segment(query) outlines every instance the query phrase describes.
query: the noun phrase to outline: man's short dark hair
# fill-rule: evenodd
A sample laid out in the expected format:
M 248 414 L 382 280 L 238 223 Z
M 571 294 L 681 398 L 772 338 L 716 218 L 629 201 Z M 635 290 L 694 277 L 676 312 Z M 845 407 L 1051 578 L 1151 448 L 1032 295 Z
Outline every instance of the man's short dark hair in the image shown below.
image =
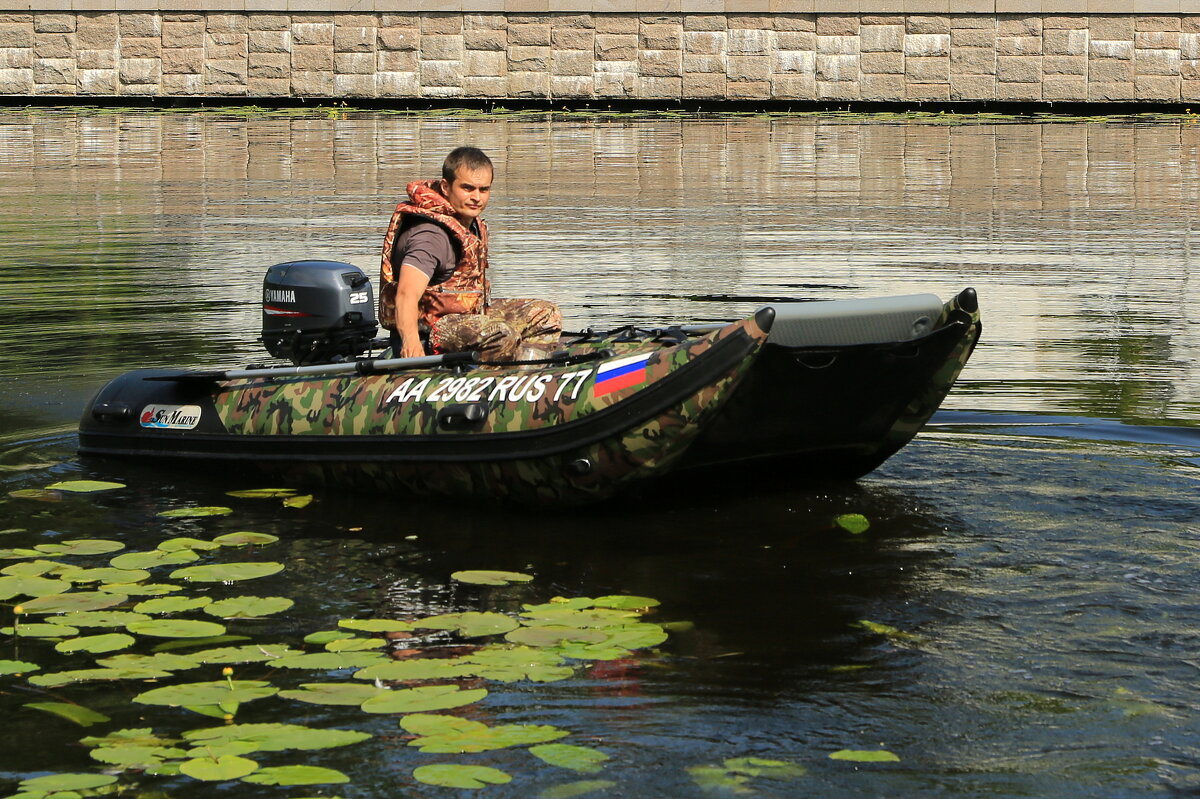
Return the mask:
M 494 171 L 493 163 L 487 155 L 480 149 L 474 147 L 464 146 L 455 149 L 449 153 L 443 163 L 442 170 L 442 177 L 449 183 L 453 183 L 456 178 L 458 169 L 464 166 L 470 170 L 477 170 L 485 168 Z

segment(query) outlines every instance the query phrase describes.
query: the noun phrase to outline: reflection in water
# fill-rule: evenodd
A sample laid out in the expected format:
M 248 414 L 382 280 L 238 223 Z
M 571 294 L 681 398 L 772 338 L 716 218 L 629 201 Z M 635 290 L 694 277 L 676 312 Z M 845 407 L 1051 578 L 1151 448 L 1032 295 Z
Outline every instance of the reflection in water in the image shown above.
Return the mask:
M 1200 128 L 1182 123 L 899 125 L 816 119 L 557 120 L 553 118 L 417 119 L 365 114 L 345 119 L 244 118 L 215 114 L 21 112 L 0 120 L 0 257 L 7 263 L 5 349 L 16 357 L 4 370 L 10 376 L 40 374 L 70 386 L 72 401 L 112 373 L 144 363 L 230 364 L 266 358 L 256 344 L 260 276 L 271 263 L 306 257 L 348 260 L 372 271 L 389 210 L 409 179 L 434 175 L 445 152 L 466 141 L 488 149 L 500 166 L 492 217 L 497 293 L 554 297 L 575 325 L 726 319 L 772 297 L 830 298 L 979 287 L 988 326 L 983 343 L 948 407 L 963 409 L 1074 413 L 1134 420 L 1195 420 L 1200 409 L 1200 337 L 1192 245 L 1200 183 Z M 67 368 L 63 353 L 84 356 Z

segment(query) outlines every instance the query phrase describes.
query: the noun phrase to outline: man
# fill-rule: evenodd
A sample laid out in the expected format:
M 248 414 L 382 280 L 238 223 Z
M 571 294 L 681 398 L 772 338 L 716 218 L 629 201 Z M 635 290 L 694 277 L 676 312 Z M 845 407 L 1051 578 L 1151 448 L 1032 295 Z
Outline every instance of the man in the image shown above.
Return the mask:
M 543 357 L 556 346 L 562 318 L 555 304 L 541 300 L 491 298 L 487 270 L 488 228 L 481 216 L 488 203 L 494 175 L 493 163 L 484 152 L 474 147 L 458 147 L 444 159 L 441 180 L 411 182 L 407 187 L 409 199 L 398 204 L 391 218 L 382 250 L 379 323 L 392 331 L 392 350 L 395 357 L 417 357 L 427 354 L 421 333 L 426 330 L 429 348 L 435 352 L 479 350 L 487 360 L 511 360 L 518 355 Z

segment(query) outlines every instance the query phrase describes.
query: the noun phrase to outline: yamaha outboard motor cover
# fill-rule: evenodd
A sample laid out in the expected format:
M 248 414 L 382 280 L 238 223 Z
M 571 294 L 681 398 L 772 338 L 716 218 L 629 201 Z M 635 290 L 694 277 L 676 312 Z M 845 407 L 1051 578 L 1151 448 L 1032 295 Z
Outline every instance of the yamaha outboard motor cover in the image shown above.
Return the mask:
M 296 261 L 274 265 L 268 270 L 263 283 L 262 340 L 271 356 L 288 359 L 298 365 L 335 361 L 357 356 L 369 347 L 378 330 L 373 292 L 370 280 L 362 270 L 352 264 L 327 261 Z

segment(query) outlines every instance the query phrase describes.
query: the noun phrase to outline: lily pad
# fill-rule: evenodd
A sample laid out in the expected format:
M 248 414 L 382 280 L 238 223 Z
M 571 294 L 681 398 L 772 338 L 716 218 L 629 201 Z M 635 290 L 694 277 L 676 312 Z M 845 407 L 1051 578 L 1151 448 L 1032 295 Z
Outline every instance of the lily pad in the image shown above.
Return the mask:
M 275 667 L 324 671 L 333 671 L 354 668 L 363 668 L 382 662 L 389 662 L 385 655 L 373 651 L 363 652 L 321 652 L 289 655 L 272 661 L 271 665 Z
M 412 623 L 413 628 L 425 629 L 453 630 L 466 637 L 476 637 L 503 634 L 516 629 L 520 626 L 518 621 L 504 614 L 488 612 L 463 612 L 465 613 L 446 614 L 424 618 Z
M 88 493 L 112 490 L 126 487 L 125 484 L 115 482 L 92 480 L 75 480 L 58 482 L 45 487 L 50 490 L 64 491 L 74 493 Z
M 105 592 L 72 592 L 42 596 L 21 604 L 26 613 L 63 613 L 73 611 L 83 611 L 100 610 L 121 604 L 127 600 L 127 596 L 120 594 L 113 594 Z
M 40 665 L 26 661 L 10 660 L 0 660 L 0 675 L 19 675 L 40 670 Z
M 313 500 L 313 495 L 300 495 L 283 499 L 282 504 L 284 507 L 297 508 L 303 508 L 308 506 Z
M 346 652 L 372 650 L 382 648 L 387 645 L 387 640 L 380 638 L 364 638 L 352 637 L 350 638 L 341 638 L 331 641 L 325 645 L 326 650 L 333 652 Z
M 69 574 L 64 578 L 72 583 L 136 583 L 144 581 L 150 577 L 150 573 L 143 569 L 127 569 L 111 567 L 101 567 L 97 568 L 83 569 Z
M 109 785 L 117 781 L 117 776 L 101 774 L 81 774 L 54 774 L 23 780 L 20 784 L 20 790 L 31 792 L 50 792 L 92 790 Z
M 59 492 L 42 488 L 30 488 L 26 489 L 17 489 L 8 491 L 8 496 L 21 499 L 29 499 L 46 502 L 51 502 L 60 501 L 62 496 Z
M 405 682 L 415 680 L 456 679 L 476 674 L 472 666 L 457 658 L 410 658 L 399 660 L 389 660 L 360 670 L 353 675 L 359 679 L 393 681 Z
M 168 565 L 180 565 L 193 562 L 200 558 L 192 549 L 181 549 L 172 551 L 161 549 L 154 550 L 123 553 L 110 560 L 110 566 L 120 569 L 145 569 Z
M 229 491 L 225 493 L 229 496 L 240 498 L 280 498 L 293 496 L 297 493 L 297 489 L 285 488 L 261 488 L 259 489 L 252 489 Z
M 478 727 L 451 731 L 419 737 L 407 744 L 427 753 L 472 753 L 533 744 L 540 744 L 567 736 L 568 732 L 549 725 L 502 725 L 491 727 L 482 724 Z
M 166 686 L 150 690 L 133 697 L 133 701 L 143 704 L 174 706 L 185 706 L 224 705 L 230 702 L 243 703 L 275 695 L 279 691 L 276 687 L 262 681 L 230 681 L 203 682 Z
M 294 765 L 265 768 L 243 779 L 243 781 L 253 784 L 287 786 L 323 784 L 336 784 L 349 782 L 349 777 L 340 771 L 323 767 L 303 765 Z
M 807 774 L 807 769 L 797 764 L 785 761 L 752 757 L 729 758 L 724 761 L 724 766 L 731 771 L 751 777 L 775 780 L 791 780 L 801 778 Z
M 553 625 L 547 625 L 536 627 L 521 627 L 506 634 L 505 639 L 511 642 L 536 647 L 550 647 L 570 642 L 583 643 L 599 643 L 607 640 L 609 636 L 600 630 Z
M 76 704 L 57 702 L 38 702 L 36 703 L 26 703 L 24 707 L 40 710 L 60 717 L 85 727 L 110 721 L 109 717 L 80 705 Z
M 205 757 L 188 760 L 180 764 L 180 772 L 192 778 L 204 781 L 222 781 L 241 778 L 251 774 L 258 769 L 258 765 L 255 761 L 233 755 L 225 755 L 215 758 Z
M 386 619 L 343 619 L 338 622 L 338 626 L 346 629 L 367 632 L 404 632 L 413 630 L 413 625 L 405 621 Z M 336 637 L 348 637 L 341 635 L 336 631 L 325 631 Z M 306 637 L 306 642 L 325 644 L 329 641 L 311 641 Z
M 0 600 L 5 600 L 20 596 L 27 597 L 33 597 L 69 591 L 71 587 L 70 582 L 38 576 L 8 575 L 0 578 Z
M 431 764 L 418 767 L 413 771 L 413 777 L 423 783 L 437 786 L 468 789 L 477 789 L 488 785 L 507 784 L 513 779 L 509 774 L 494 768 L 482 766 L 453 764 Z
M 300 653 L 281 644 L 264 645 L 250 644 L 249 645 L 214 648 L 193 653 L 190 657 L 203 663 L 218 664 L 237 664 L 270 662 L 273 666 L 277 660 Z
M 892 752 L 885 750 L 847 750 L 843 749 L 830 754 L 829 759 L 857 762 L 870 762 L 874 763 L 887 762 L 900 762 L 900 758 Z
M 363 702 L 359 707 L 366 713 L 412 713 L 453 708 L 473 703 L 482 700 L 489 692 L 485 689 L 461 689 L 456 685 L 435 685 L 383 692 Z
M 647 597 L 623 595 L 613 595 L 595 598 L 594 607 L 628 610 L 645 610 L 660 605 L 659 600 Z
M 260 578 L 276 574 L 284 568 L 283 564 L 274 562 L 233 562 L 235 563 L 214 564 L 186 567 L 175 571 L 170 574 L 172 579 L 182 579 L 191 582 L 229 582 Z
M 163 551 L 170 552 L 177 552 L 186 550 L 205 551 L 216 549 L 221 545 L 212 541 L 188 537 L 175 537 L 163 541 L 158 544 L 156 548 Z
M 165 518 L 197 518 L 228 515 L 232 513 L 232 509 L 227 507 L 219 506 L 199 506 L 201 507 L 181 508 L 160 512 L 157 516 Z
M 301 685 L 299 689 L 280 691 L 280 697 L 314 704 L 348 706 L 360 706 L 365 702 L 382 694 L 394 693 L 376 686 L 351 683 L 310 683 Z
M 130 623 L 148 620 L 149 616 L 139 613 L 124 611 L 73 611 L 57 616 L 51 617 L 53 623 L 67 625 L 73 627 L 93 627 L 100 628 L 125 627 Z
M 102 584 L 96 587 L 97 590 L 107 593 L 123 594 L 127 596 L 162 596 L 180 591 L 182 587 L 172 584 L 150 583 L 138 583 L 128 584 L 115 583 L 111 584 Z
M 854 535 L 858 535 L 867 531 L 870 526 L 869 520 L 861 514 L 853 513 L 848 514 L 842 514 L 834 518 L 834 523 L 841 529 Z
M 162 670 L 168 672 L 180 671 L 198 667 L 203 664 L 193 657 L 167 653 L 159 653 L 154 655 L 124 654 L 96 660 L 98 665 L 113 669 L 133 669 Z
M 16 576 L 44 576 L 60 578 L 70 573 L 81 570 L 81 567 L 52 560 L 41 559 L 40 556 L 45 553 L 36 553 L 39 559 L 23 563 L 12 564 L 0 569 L 0 573 Z
M 137 641 L 134 637 L 120 633 L 106 633 L 102 634 L 85 636 L 62 641 L 55 646 L 55 650 L 63 653 L 86 652 L 95 654 L 115 651 L 127 648 Z
M 462 658 L 463 663 L 470 664 L 475 675 L 489 679 L 504 682 L 513 682 L 526 679 L 536 682 L 549 682 L 564 679 L 573 675 L 574 670 L 565 664 L 562 658 L 556 651 L 528 647 L 497 645 L 482 648 Z
M 169 618 L 171 619 L 152 619 L 148 621 L 136 622 L 127 625 L 126 629 L 133 633 L 155 637 L 170 638 L 202 638 L 220 635 L 225 632 L 225 627 L 219 623 L 205 621 Z
M 602 608 L 583 609 L 585 610 L 561 609 L 542 610 L 525 614 L 523 621 L 527 626 L 546 626 L 553 625 L 569 627 L 599 629 L 622 626 L 637 623 L 638 614 L 632 611 Z
M 270 534 L 254 532 L 243 532 L 227 533 L 216 537 L 212 541 L 222 546 L 264 546 L 279 541 L 278 537 Z
M 552 786 L 538 793 L 537 799 L 573 799 L 600 791 L 604 791 L 616 786 L 617 782 L 610 780 L 582 780 L 578 781 Z
M 219 744 L 231 741 L 244 741 L 253 743 L 258 751 L 315 750 L 345 746 L 369 739 L 371 735 L 361 731 L 334 729 L 320 729 L 294 724 L 234 724 L 187 731 L 183 733 L 183 738 L 197 746 Z
M 165 641 L 154 646 L 151 650 L 156 653 L 168 652 L 177 649 L 205 647 L 213 647 L 234 642 L 251 640 L 249 636 L 229 634 L 196 638 L 183 638 Z
M 134 605 L 134 612 L 154 615 L 184 612 L 205 607 L 212 603 L 211 597 L 203 596 L 193 597 L 181 596 L 167 596 L 145 600 Z
M 34 675 L 29 678 L 30 683 L 40 687 L 53 688 L 78 683 L 100 681 L 113 681 L 129 679 L 140 679 L 144 680 L 157 679 L 170 676 L 170 672 L 161 669 L 139 668 L 90 668 L 46 673 Z
M 55 556 L 74 555 L 87 556 L 111 553 L 125 548 L 124 544 L 115 541 L 99 539 L 78 539 L 54 543 L 39 544 L 34 547 L 37 551 Z
M 552 743 L 532 746 L 529 750 L 534 756 L 551 765 L 581 773 L 595 773 L 601 770 L 603 763 L 609 759 L 608 755 L 591 748 L 567 744 Z
M 295 604 L 292 599 L 277 596 L 269 597 L 247 596 L 240 596 L 217 601 L 208 606 L 203 610 L 207 614 L 221 618 L 260 618 L 290 609 Z
M 89 754 L 91 758 L 103 763 L 124 768 L 132 768 L 143 770 L 149 767 L 161 765 L 164 761 L 186 757 L 187 753 L 184 750 L 172 747 L 124 744 L 95 747 Z
M 127 728 L 111 732 L 104 736 L 88 736 L 79 740 L 81 744 L 88 747 L 111 747 L 122 746 L 167 747 L 178 743 L 178 739 L 168 738 L 163 738 L 155 734 L 151 728 Z
M 522 573 L 507 571 L 485 570 L 465 570 L 451 573 L 451 579 L 456 581 L 470 584 L 500 586 L 515 583 L 524 583 L 532 581 L 534 576 Z
M 0 629 L 0 634 L 10 635 L 18 637 L 35 638 L 61 638 L 72 637 L 79 634 L 79 629 L 64 625 L 44 623 L 22 623 L 17 627 L 8 626 Z

